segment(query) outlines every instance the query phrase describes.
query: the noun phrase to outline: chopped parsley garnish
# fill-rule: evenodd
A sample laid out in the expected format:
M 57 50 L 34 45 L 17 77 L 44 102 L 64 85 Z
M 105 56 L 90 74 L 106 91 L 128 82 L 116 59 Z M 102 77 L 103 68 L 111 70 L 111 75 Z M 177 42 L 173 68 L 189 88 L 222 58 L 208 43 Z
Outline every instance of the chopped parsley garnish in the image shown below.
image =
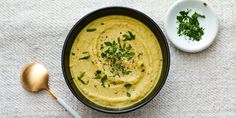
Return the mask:
M 108 78 L 106 74 L 104 74 L 101 70 L 97 70 L 95 73 L 95 77 L 92 79 L 100 79 L 101 83 L 101 87 L 102 85 L 105 89 L 105 82 L 106 82 Z M 108 86 L 109 87 L 110 87 L 109 83 Z
M 85 56 L 78 59 L 80 60 L 85 59 L 89 59 L 90 58 L 89 54 L 88 56 Z
M 132 84 L 128 83 L 127 83 L 123 86 L 128 89 L 132 86 Z
M 103 76 L 101 79 L 101 83 L 103 84 L 101 84 L 105 89 L 105 82 L 106 82 L 108 78 L 107 79 L 107 75 Z
M 100 74 L 101 72 L 101 70 L 97 70 L 96 73 L 96 74 Z
M 94 79 L 101 79 L 101 72 L 102 71 L 98 70 L 95 72 L 95 76 Z
M 122 73 L 125 75 L 127 75 L 133 71 L 127 70 L 122 70 Z
M 131 97 L 131 94 L 128 92 L 126 93 L 127 97 Z
M 87 85 L 88 83 L 87 81 L 87 83 L 82 80 L 83 76 L 84 78 L 85 72 L 82 72 L 78 78 L 79 81 L 83 84 Z
M 89 53 L 87 52 L 82 52 L 83 55 L 86 55 L 78 59 L 80 60 L 89 59 L 90 57 Z
M 129 63 L 134 63 L 134 57 L 135 55 L 134 50 L 131 45 L 127 42 L 125 41 L 133 40 L 135 39 L 135 35 L 131 32 L 129 30 L 126 34 L 122 35 L 124 37 L 117 37 L 117 39 L 112 41 L 106 41 L 99 45 L 101 46 L 100 50 L 101 50 L 100 56 L 103 58 L 104 62 L 103 62 L 100 60 L 98 61 L 102 62 L 103 65 L 107 65 L 109 66 L 109 70 L 107 70 L 114 75 L 108 75 L 113 77 L 118 76 L 120 77 L 121 74 L 126 75 L 130 74 L 132 72 L 129 66 Z M 106 87 L 111 87 L 110 82 L 107 83 L 107 85 L 105 84 L 108 79 L 108 77 L 105 73 L 100 70 L 96 70 L 93 79 L 97 79 L 101 82 L 101 86 L 105 88 Z M 88 52 L 83 52 L 84 57 L 79 58 L 81 59 L 88 59 L 90 56 Z M 131 84 L 127 83 L 123 85 L 128 89 L 132 86 Z M 116 85 L 115 81 L 111 84 Z M 106 71 L 104 67 L 103 66 L 103 70 Z M 91 62 L 94 64 L 94 61 Z M 127 95 L 130 96 L 131 96 L 131 94 Z M 83 83 L 86 83 L 84 82 L 80 81 Z
M 108 42 L 104 42 L 104 45 L 107 47 L 104 47 L 104 49 L 101 54 L 101 57 L 105 59 L 106 62 L 108 62 L 108 64 L 110 67 L 110 71 L 115 77 L 116 75 L 120 76 L 120 74 L 127 75 L 132 72 L 127 66 L 126 61 L 131 61 L 135 55 L 134 51 L 133 53 L 133 49 L 131 45 L 131 44 L 126 43 L 125 40 L 133 40 L 135 37 L 135 35 L 131 33 L 133 32 L 128 31 L 128 34 L 124 34 L 124 39 L 121 43 L 121 41 L 120 37 L 116 38 L 118 39 L 113 41 Z
M 91 28 L 93 29 L 87 29 L 87 32 L 92 32 L 96 31 L 96 28 Z
M 105 42 L 103 43 L 107 46 L 113 46 L 113 43 L 111 42 Z M 115 42 L 114 45 L 116 45 Z
M 177 34 L 180 36 L 184 35 L 185 36 L 189 37 L 190 40 L 196 41 L 200 41 L 202 37 L 204 34 L 204 28 L 200 26 L 200 24 L 198 20 L 198 18 L 205 18 L 205 15 L 202 15 L 196 12 L 194 12 L 190 17 L 189 13 L 192 11 L 188 9 L 189 10 L 184 11 L 180 11 L 179 13 L 180 15 L 176 17 L 177 21 L 177 23 L 179 23 L 178 27 L 177 30 L 178 28 Z
M 88 52 L 82 52 L 82 54 L 88 54 Z
M 135 39 L 135 35 L 131 33 L 133 32 L 129 31 L 128 30 L 128 34 L 124 34 L 123 36 L 124 40 L 122 41 L 134 40 Z

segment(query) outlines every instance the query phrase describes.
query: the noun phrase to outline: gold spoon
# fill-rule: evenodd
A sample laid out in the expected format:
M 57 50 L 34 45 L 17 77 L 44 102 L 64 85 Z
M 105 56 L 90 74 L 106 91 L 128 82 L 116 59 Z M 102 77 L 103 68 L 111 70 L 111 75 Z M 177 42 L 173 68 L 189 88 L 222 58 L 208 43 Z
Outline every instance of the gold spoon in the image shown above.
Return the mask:
M 47 69 L 42 65 L 37 63 L 31 63 L 33 64 L 29 64 L 25 65 L 24 69 L 22 70 L 21 75 L 20 77 L 22 86 L 27 90 L 31 92 L 38 92 L 42 90 L 46 90 L 68 111 L 76 118 L 81 118 L 79 114 L 74 110 L 66 103 L 60 98 L 49 88 L 48 83 L 48 79 L 49 77 Z

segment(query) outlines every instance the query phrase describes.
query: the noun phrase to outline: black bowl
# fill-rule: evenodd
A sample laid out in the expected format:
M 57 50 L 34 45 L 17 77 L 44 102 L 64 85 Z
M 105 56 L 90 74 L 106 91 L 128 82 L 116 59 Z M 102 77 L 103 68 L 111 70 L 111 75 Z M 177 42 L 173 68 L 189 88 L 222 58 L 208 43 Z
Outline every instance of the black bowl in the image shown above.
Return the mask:
M 169 71 L 170 61 L 170 57 L 168 44 L 166 40 L 166 38 L 162 31 L 156 23 L 149 17 L 143 13 L 133 9 L 124 7 L 106 7 L 108 8 L 103 8 L 90 13 L 89 14 L 85 16 L 75 24 L 69 33 L 65 41 L 62 52 L 62 69 L 65 80 L 69 88 L 76 98 L 86 105 L 94 109 L 102 112 L 111 113 L 123 113 L 127 112 L 132 111 L 143 106 L 153 99 L 161 89 L 164 84 L 167 77 Z M 96 19 L 108 15 L 125 15 L 136 19 L 140 21 L 150 28 L 153 33 L 154 33 L 158 40 L 162 51 L 163 61 L 163 66 L 160 78 L 157 84 L 150 94 L 141 101 L 129 107 L 124 108 L 120 109 L 114 108 L 109 108 L 98 105 L 92 102 L 84 96 L 82 94 L 77 88 L 72 79 L 72 78 L 69 67 L 69 56 L 72 45 L 78 34 L 84 27 L 92 21 Z

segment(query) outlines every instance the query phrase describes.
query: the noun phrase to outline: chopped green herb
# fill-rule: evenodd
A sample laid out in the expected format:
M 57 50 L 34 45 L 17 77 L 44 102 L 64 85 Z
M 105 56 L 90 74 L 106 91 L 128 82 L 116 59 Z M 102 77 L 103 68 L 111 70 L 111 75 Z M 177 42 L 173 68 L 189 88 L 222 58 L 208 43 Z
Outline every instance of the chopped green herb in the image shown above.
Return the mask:
M 88 52 L 82 52 L 82 54 L 88 54 Z
M 105 42 L 103 43 L 107 46 L 112 46 L 114 45 L 110 42 Z
M 100 79 L 101 83 L 101 87 L 102 85 L 105 89 L 106 85 L 105 87 L 105 82 L 106 82 L 108 78 L 106 74 L 105 76 L 104 72 L 103 74 L 101 70 L 96 70 L 95 75 L 96 76 L 92 79 Z M 110 87 L 109 83 L 108 86 L 109 87 Z
M 101 72 L 101 70 L 97 70 L 96 73 L 96 74 L 100 74 Z
M 90 55 L 89 55 L 87 56 L 86 56 L 79 58 L 79 60 L 88 59 L 90 58 Z
M 126 87 L 128 89 L 133 85 L 129 83 L 127 83 L 123 86 Z
M 98 75 L 93 78 L 95 79 L 101 79 L 101 77 L 102 76 Z
M 133 40 L 135 39 L 135 35 L 131 33 L 133 32 L 129 31 L 128 30 L 128 34 L 124 34 L 123 36 L 124 40 L 122 41 L 126 41 Z
M 129 46 L 125 49 L 129 50 L 133 48 L 132 47 L 129 43 Z
M 106 82 L 108 78 L 107 79 L 107 75 L 103 76 L 101 79 L 101 83 L 103 84 L 101 84 L 105 89 L 105 82 Z
M 132 60 L 136 53 L 132 52 L 132 47 L 129 43 L 129 45 L 124 42 L 123 43 L 121 42 L 119 37 L 118 36 L 117 41 L 116 40 L 109 42 L 104 42 L 104 45 L 107 46 L 105 50 L 101 53 L 101 57 L 105 59 L 109 64 L 110 68 L 110 72 L 114 74 L 113 76 L 120 75 L 120 74 L 127 75 L 133 71 L 131 71 L 129 70 L 123 62 L 124 61 L 128 61 Z M 133 35 L 132 33 L 132 37 L 134 37 Z
M 127 70 L 129 71 L 125 70 L 123 70 L 122 73 L 126 75 L 127 75 L 133 71 L 131 71 Z
M 83 79 L 82 78 L 84 77 L 85 73 L 85 72 L 83 72 L 81 73 L 79 78 Z
M 90 57 L 90 56 L 88 52 L 82 52 L 83 55 L 86 55 L 80 58 L 79 59 L 79 60 L 83 60 L 91 58 Z
M 88 83 L 89 82 L 85 83 L 82 79 L 84 77 L 85 73 L 86 72 L 82 72 L 79 77 L 77 77 L 79 81 L 83 84 L 87 85 Z
M 131 94 L 128 92 L 126 93 L 127 97 L 131 97 Z
M 102 71 L 98 70 L 95 72 L 95 76 L 94 79 L 101 79 L 101 72 Z
M 130 52 L 126 53 L 128 55 L 126 55 L 128 60 L 131 60 L 135 54 L 134 52 Z
M 78 79 L 82 84 L 86 84 L 82 79 L 78 77 Z
M 201 40 L 201 39 L 204 34 L 204 28 L 200 26 L 200 24 L 198 20 L 198 18 L 205 18 L 205 15 L 202 15 L 196 12 L 194 12 L 190 17 L 189 14 L 191 10 L 187 10 L 185 11 L 180 11 L 179 13 L 180 15 L 176 17 L 177 20 L 179 24 L 177 30 L 178 28 L 177 34 L 180 36 L 184 35 L 185 36 L 189 37 L 190 40 L 197 41 Z
M 96 28 L 92 28 L 94 29 L 87 29 L 87 32 L 92 32 L 96 31 Z
M 101 55 L 102 58 L 106 57 L 106 54 L 102 52 Z

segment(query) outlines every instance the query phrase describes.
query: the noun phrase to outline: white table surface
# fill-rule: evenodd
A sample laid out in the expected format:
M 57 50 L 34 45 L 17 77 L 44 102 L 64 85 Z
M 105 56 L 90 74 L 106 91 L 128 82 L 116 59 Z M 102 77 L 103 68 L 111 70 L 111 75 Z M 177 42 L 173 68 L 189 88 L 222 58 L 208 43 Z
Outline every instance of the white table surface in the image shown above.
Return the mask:
M 148 104 L 136 111 L 119 115 L 114 115 L 98 112 L 89 108 L 81 103 L 72 95 L 65 82 L 62 74 L 61 63 L 61 53 L 63 44 L 68 33 L 72 26 L 82 17 L 88 13 L 99 8 L 110 6 L 125 6 L 137 9 L 143 12 L 152 18 L 164 31 L 164 17 L 168 8 L 176 0 L 1 0 L 0 3 L 0 88 L 0 117 L 64 117 L 68 118 L 72 116 L 62 107 L 45 91 L 36 94 L 27 92 L 20 86 L 19 75 L 22 68 L 26 63 L 37 62 L 44 64 L 49 69 L 50 77 L 49 83 L 55 92 L 86 118 L 119 117 L 161 118 L 206 117 L 206 118 L 217 117 L 236 118 L 236 0 L 211 0 L 209 1 L 215 9 L 220 21 L 219 32 L 216 40 L 211 47 L 202 52 L 194 54 L 185 53 L 177 49 L 170 43 L 171 59 L 171 66 L 168 78 L 163 88 L 157 96 Z

